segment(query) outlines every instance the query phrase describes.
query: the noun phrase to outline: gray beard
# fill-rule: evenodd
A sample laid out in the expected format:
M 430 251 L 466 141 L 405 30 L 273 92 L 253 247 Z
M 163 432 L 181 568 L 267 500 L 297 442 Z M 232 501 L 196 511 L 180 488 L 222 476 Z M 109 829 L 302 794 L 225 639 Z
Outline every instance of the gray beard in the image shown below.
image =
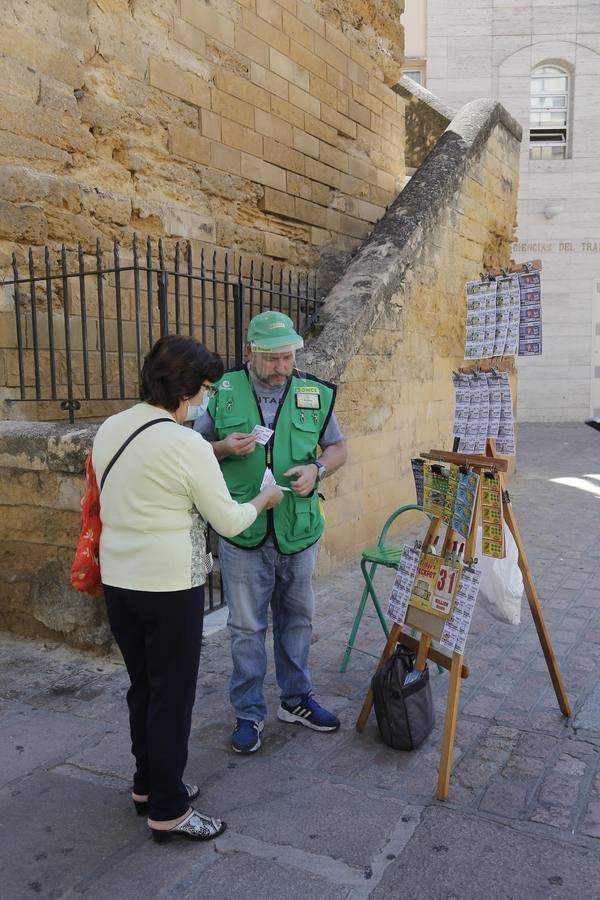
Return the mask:
M 248 368 L 252 379 L 259 383 L 259 384 L 272 390 L 276 390 L 282 387 L 289 381 L 289 377 L 284 380 L 286 381 L 279 385 L 280 384 L 273 385 L 268 382 L 270 381 L 263 380 L 254 370 L 250 364 L 249 364 Z

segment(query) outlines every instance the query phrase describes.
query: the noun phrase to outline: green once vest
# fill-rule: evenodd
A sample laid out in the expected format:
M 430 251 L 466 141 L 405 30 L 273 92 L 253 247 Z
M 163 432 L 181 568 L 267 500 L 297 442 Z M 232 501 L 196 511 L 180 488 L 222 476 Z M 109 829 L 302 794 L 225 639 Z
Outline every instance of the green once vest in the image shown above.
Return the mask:
M 244 457 L 230 457 L 219 462 L 231 496 L 239 502 L 247 502 L 258 494 L 266 466 L 270 465 L 278 485 L 289 486 L 291 480 L 282 473 L 295 466 L 307 464 L 315 458 L 319 439 L 329 419 L 335 398 L 336 387 L 309 375 L 304 379 L 293 375 L 289 381 L 274 423 L 275 433 L 266 447 L 257 443 L 254 452 Z M 316 488 L 310 495 L 304 498 L 285 490 L 283 499 L 277 507 L 259 514 L 253 525 L 229 541 L 242 548 L 255 548 L 262 544 L 269 533 L 273 534 L 279 551 L 284 554 L 292 554 L 305 549 L 317 541 L 324 529 L 324 521 Z M 210 402 L 208 410 L 214 421 L 217 441 L 234 432 L 248 433 L 258 424 L 264 424 L 246 367 L 226 372 L 218 383 L 219 393 Z M 297 405 L 297 394 L 301 403 L 306 403 L 309 397 L 319 397 L 320 409 Z

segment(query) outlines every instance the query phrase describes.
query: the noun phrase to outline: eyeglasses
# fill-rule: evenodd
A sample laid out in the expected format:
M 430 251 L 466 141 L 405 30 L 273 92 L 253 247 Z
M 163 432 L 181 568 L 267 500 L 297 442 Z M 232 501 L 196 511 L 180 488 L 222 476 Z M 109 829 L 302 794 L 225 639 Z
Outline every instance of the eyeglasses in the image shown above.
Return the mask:
M 214 398 L 218 394 L 219 388 L 213 385 L 209 385 L 203 384 L 202 386 L 205 391 L 210 399 Z

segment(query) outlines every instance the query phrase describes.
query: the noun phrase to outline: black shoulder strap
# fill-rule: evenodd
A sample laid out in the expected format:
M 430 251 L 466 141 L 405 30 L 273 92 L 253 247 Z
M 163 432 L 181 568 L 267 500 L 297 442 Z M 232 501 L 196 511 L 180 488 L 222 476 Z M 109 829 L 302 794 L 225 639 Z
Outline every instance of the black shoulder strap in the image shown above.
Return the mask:
M 160 422 L 173 422 L 174 420 L 170 418 L 162 417 L 147 422 L 134 431 L 119 449 L 110 461 L 103 474 L 100 485 L 100 492 L 101 492 L 107 476 L 109 472 L 119 457 L 129 444 L 136 436 L 149 427 Z

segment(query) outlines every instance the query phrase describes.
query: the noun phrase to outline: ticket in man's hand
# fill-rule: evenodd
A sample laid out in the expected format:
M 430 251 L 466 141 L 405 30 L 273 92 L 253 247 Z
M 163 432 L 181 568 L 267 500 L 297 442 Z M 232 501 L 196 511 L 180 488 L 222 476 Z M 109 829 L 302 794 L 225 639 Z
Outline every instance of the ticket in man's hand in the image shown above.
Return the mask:
M 274 432 L 273 430 L 261 425 L 257 425 L 252 429 L 251 435 L 255 437 L 257 443 L 264 445 L 266 445 L 270 439 Z

